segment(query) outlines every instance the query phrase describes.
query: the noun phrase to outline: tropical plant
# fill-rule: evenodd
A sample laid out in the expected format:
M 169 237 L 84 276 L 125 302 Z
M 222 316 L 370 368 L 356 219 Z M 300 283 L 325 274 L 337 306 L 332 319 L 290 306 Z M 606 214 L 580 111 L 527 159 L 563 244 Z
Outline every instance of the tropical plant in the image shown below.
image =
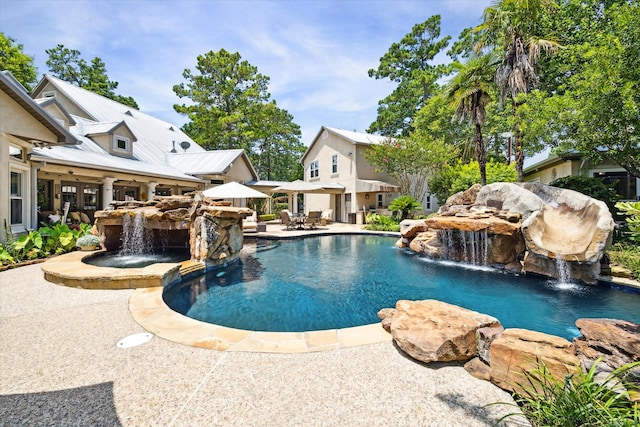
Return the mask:
M 640 279 L 640 246 L 634 243 L 624 242 L 618 242 L 613 245 L 607 250 L 607 254 L 612 264 L 616 264 L 630 271 L 631 275 L 636 279 Z
M 409 216 L 414 210 L 422 208 L 421 204 L 411 197 L 412 196 L 404 195 L 392 200 L 388 208 L 394 212 L 400 212 L 400 220 L 403 220 L 409 217 Z
M 630 235 L 629 239 L 636 242 L 640 242 L 640 202 L 619 202 L 614 206 L 617 208 L 625 215 L 627 216 L 626 221 L 629 231 Z
M 535 369 L 524 373 L 524 384 L 520 384 L 522 392 L 516 394 L 515 400 L 522 412 L 534 426 L 560 426 L 564 427 L 583 426 L 637 426 L 640 421 L 640 409 L 637 403 L 631 401 L 630 394 L 638 391 L 636 387 L 624 378 L 629 372 L 640 365 L 640 361 L 622 366 L 609 374 L 603 380 L 597 377 L 599 358 L 587 372 L 580 371 L 574 376 L 567 376 L 564 381 L 557 380 L 543 362 L 539 362 Z M 508 417 L 519 415 L 518 413 L 512 413 L 499 420 L 498 424 Z
M 2 265 L 11 264 L 15 262 L 15 260 L 9 251 L 2 246 L 2 244 L 0 244 L 0 264 Z
M 461 123 L 466 121 L 475 128 L 474 148 L 475 156 L 479 166 L 481 186 L 486 184 L 486 155 L 482 132 L 482 126 L 486 124 L 485 106 L 492 100 L 490 94 L 493 90 L 492 76 L 494 72 L 494 59 L 490 54 L 477 57 L 472 57 L 464 64 L 454 63 L 453 66 L 457 73 L 450 81 L 447 87 L 447 96 L 456 108 L 453 118 Z
M 554 52 L 559 48 L 559 44 L 553 40 L 544 38 L 539 34 L 540 28 L 540 17 L 545 11 L 553 6 L 553 0 L 501 0 L 493 6 L 486 8 L 483 15 L 483 23 L 475 29 L 480 35 L 477 50 L 480 51 L 486 47 L 493 48 L 498 52 L 502 52 L 503 61 L 499 64 L 494 78 L 500 93 L 500 104 L 509 97 L 512 103 L 514 117 L 515 159 L 518 182 L 523 182 L 523 165 L 525 153 L 525 149 L 520 127 L 517 118 L 517 111 L 522 102 L 520 95 L 527 93 L 539 86 L 539 78 L 536 70 L 541 54 Z
M 53 254 L 58 255 L 71 250 L 74 246 L 77 238 L 81 232 L 76 230 L 71 230 L 67 224 L 56 223 L 50 226 L 42 226 L 38 231 L 41 235 L 45 237 L 45 244 L 44 251 L 49 254 Z M 86 232 L 82 231 L 83 235 Z
M 39 258 L 43 253 L 43 245 L 44 241 L 42 235 L 37 231 L 31 231 L 26 234 L 21 236 L 13 243 L 12 248 L 14 252 L 14 257 L 18 260 L 31 260 Z
M 365 220 L 365 229 L 369 230 L 378 231 L 388 231 L 397 232 L 401 229 L 397 220 L 394 216 L 390 216 L 382 215 L 375 213 L 367 213 Z

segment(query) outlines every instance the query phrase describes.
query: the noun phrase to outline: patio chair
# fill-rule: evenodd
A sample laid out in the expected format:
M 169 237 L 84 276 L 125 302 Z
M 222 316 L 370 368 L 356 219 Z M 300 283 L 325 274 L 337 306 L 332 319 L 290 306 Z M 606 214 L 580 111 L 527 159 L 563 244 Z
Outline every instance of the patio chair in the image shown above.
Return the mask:
M 333 222 L 333 209 L 326 209 L 328 210 L 324 210 L 321 215 L 321 220 L 324 220 L 324 224 Z
M 258 230 L 257 216 L 256 211 L 253 211 L 252 215 L 244 219 L 242 224 L 244 232 L 250 231 L 257 232 Z
M 288 211 L 284 210 L 280 211 L 280 217 L 282 224 L 286 226 L 286 230 L 293 230 L 295 229 L 295 225 L 291 219 L 289 215 Z
M 310 211 L 308 215 L 305 220 L 304 224 L 305 228 L 310 229 L 316 229 L 318 224 L 320 221 L 321 212 L 319 211 Z

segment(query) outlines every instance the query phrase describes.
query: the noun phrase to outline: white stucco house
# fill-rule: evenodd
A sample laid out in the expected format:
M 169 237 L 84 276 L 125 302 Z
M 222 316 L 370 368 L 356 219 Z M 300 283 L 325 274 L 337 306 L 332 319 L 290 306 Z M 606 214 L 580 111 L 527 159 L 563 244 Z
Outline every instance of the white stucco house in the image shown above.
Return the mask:
M 0 184 L 0 221 L 16 234 L 35 228 L 53 212 L 60 212 L 68 201 L 70 212 L 83 214 L 91 220 L 94 212 L 105 207 L 113 200 L 148 200 L 157 195 L 176 195 L 233 181 L 244 183 L 258 181 L 258 176 L 244 150 L 206 151 L 186 135 L 177 126 L 46 74 L 30 94 L 5 70 L 0 75 L 0 162 L 2 173 Z
M 335 221 L 361 223 L 365 212 L 375 211 L 389 213 L 387 209 L 391 201 L 400 195 L 398 186 L 394 179 L 384 173 L 376 172 L 375 168 L 366 160 L 363 153 L 373 145 L 381 143 L 386 137 L 322 126 L 302 158 L 305 174 L 305 181 L 318 184 L 326 188 L 340 188 L 340 191 L 329 191 L 325 194 L 305 194 L 305 211 L 324 210 L 332 209 Z M 428 196 L 422 205 L 425 210 L 437 209 L 433 196 Z

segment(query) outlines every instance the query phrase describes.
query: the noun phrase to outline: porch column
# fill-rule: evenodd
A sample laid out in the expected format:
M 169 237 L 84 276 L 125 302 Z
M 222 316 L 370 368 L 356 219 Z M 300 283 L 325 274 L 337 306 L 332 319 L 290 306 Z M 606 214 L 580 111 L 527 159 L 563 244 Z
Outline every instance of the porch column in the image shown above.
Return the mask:
M 155 191 L 158 184 L 157 182 L 151 182 L 147 183 L 147 201 L 149 201 L 153 199 L 155 197 L 156 191 Z
M 110 177 L 106 177 L 103 179 L 102 198 L 102 209 L 106 208 L 113 199 L 113 183 L 118 179 Z

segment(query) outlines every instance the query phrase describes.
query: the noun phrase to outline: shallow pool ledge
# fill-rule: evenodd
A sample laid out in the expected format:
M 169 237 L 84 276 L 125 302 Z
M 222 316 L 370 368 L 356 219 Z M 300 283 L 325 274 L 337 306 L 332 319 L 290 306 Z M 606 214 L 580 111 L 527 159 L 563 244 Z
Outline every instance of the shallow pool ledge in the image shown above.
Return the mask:
M 42 269 L 46 280 L 61 285 L 78 288 L 93 289 L 131 289 L 164 286 L 174 282 L 180 278 L 182 265 L 177 263 L 157 263 L 141 268 L 122 268 L 100 267 L 85 263 L 83 259 L 103 251 L 75 251 L 49 259 L 42 264 Z
M 136 322 L 148 331 L 170 341 L 192 346 L 222 351 L 281 353 L 301 353 L 333 350 L 383 342 L 391 342 L 393 337 L 382 328 L 380 323 L 341 329 L 301 332 L 266 332 L 242 330 L 211 324 L 186 317 L 170 309 L 162 300 L 162 287 L 136 289 L 129 299 L 129 308 Z

